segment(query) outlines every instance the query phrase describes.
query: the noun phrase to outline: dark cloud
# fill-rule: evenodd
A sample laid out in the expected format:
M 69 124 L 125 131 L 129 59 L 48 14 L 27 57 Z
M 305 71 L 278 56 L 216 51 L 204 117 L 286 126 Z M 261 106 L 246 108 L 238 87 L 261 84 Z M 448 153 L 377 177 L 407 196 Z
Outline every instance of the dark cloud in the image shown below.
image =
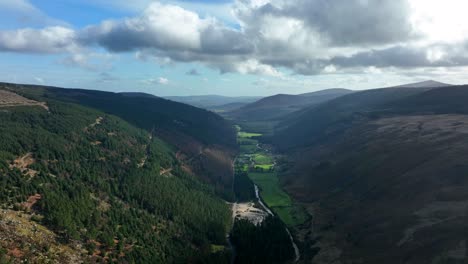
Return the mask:
M 349 57 L 336 57 L 330 60 L 329 63 L 343 67 L 375 66 L 376 67 L 451 67 L 468 65 L 468 52 L 464 49 L 460 49 L 455 46 L 445 44 L 443 45 L 434 45 L 422 48 L 420 47 L 414 47 L 397 46 L 386 49 L 361 52 Z
M 108 82 L 117 81 L 121 79 L 107 72 L 103 72 L 99 74 L 97 80 L 99 82 Z
M 185 74 L 189 75 L 194 76 L 199 76 L 200 74 L 196 69 L 192 69 Z
M 417 36 L 412 27 L 410 19 L 410 8 L 408 0 L 335 0 L 331 1 L 327 0 L 312 0 L 274 1 L 255 8 L 238 8 L 236 13 L 239 18 L 245 22 L 246 27 L 256 31 L 262 28 L 261 24 L 264 18 L 286 18 L 293 19 L 302 23 L 305 30 L 309 30 L 308 34 L 317 34 L 316 38 L 326 38 L 330 45 L 348 46 L 358 45 L 386 44 L 400 42 L 404 42 Z M 246 3 L 250 1 L 239 1 Z
M 410 20 L 410 6 L 407 0 L 328 0 L 299 0 L 289 4 L 283 11 L 284 15 L 294 17 L 306 22 L 307 26 L 318 31 L 329 38 L 332 44 L 341 45 L 357 45 L 386 44 L 398 42 L 403 42 L 415 37 Z

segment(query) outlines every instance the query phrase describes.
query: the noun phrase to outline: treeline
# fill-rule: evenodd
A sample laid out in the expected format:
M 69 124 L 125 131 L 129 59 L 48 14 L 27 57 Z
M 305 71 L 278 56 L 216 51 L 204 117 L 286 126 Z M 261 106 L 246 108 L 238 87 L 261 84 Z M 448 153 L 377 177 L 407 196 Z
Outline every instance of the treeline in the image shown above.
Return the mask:
M 262 223 L 257 226 L 246 220 L 236 220 L 231 233 L 231 239 L 236 251 L 235 263 L 283 263 L 294 258 L 294 248 L 293 248 L 288 234 L 283 223 L 277 217 L 269 216 Z
M 166 263 L 203 262 L 213 256 L 226 258 L 225 253 L 212 255 L 211 244 L 224 245 L 226 233 L 230 225 L 231 213 L 227 205 L 215 195 L 213 189 L 185 173 L 176 159 L 172 148 L 157 138 L 150 140 L 148 131 L 136 128 L 119 118 L 77 105 L 49 100 L 50 113 L 38 107 L 28 107 L 8 108 L 0 112 L 0 199 L 1 207 L 25 210 L 23 203 L 32 195 L 41 194 L 42 198 L 31 210 L 43 216 L 42 222 L 62 237 L 64 241 L 77 240 L 84 244 L 89 255 L 99 252 L 98 258 L 130 263 Z M 13 160 L 30 152 L 35 160 L 28 168 L 39 172 L 34 177 L 25 175 L 18 169 L 10 169 Z M 163 176 L 159 171 L 170 168 L 170 172 Z M 98 117 L 104 117 L 100 124 L 93 125 Z
M 251 201 L 255 199 L 255 192 L 254 185 L 248 176 L 248 172 L 238 169 L 235 171 L 234 186 L 234 192 L 236 196 L 237 201 L 240 202 L 244 202 Z

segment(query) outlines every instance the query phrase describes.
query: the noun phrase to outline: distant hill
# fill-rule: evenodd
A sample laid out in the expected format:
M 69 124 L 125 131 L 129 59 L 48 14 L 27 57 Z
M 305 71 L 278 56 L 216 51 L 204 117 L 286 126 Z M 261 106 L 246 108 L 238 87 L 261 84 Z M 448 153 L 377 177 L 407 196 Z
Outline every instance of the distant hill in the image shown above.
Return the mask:
M 428 81 L 424 81 L 415 83 L 406 84 L 397 86 L 394 87 L 409 88 L 436 88 L 453 86 L 450 84 L 439 82 L 432 80 L 426 80 Z
M 296 95 L 280 94 L 263 98 L 253 103 L 248 104 L 238 109 L 232 111 L 226 115 L 237 120 L 246 121 L 257 121 L 276 120 L 280 119 L 288 114 L 310 106 L 316 105 L 327 101 L 353 92 L 353 91 L 345 89 L 330 89 L 326 90 Z
M 214 109 L 219 106 L 236 103 L 250 103 L 260 99 L 262 97 L 252 96 L 245 96 L 233 97 L 214 95 L 202 95 L 200 96 L 173 96 L 165 97 L 166 99 L 187 104 L 202 108 L 209 109 Z
M 142 97 L 153 98 L 157 97 L 157 96 L 145 93 L 139 92 L 123 92 L 119 93 L 119 94 L 129 97 Z
M 282 177 L 286 189 L 315 216 L 310 226 L 301 227 L 300 233 L 306 234 L 301 242 L 311 245 L 304 252 L 314 252 L 313 263 L 329 263 L 330 258 L 337 262 L 348 263 L 412 263 L 419 264 L 436 262 L 441 263 L 466 263 L 466 256 L 445 254 L 465 247 L 466 235 L 459 231 L 468 229 L 468 182 L 466 161 L 468 157 L 468 86 L 416 87 L 412 86 L 358 92 L 341 97 L 303 111 L 281 124 L 272 140 L 288 158 Z
M 282 139 L 277 143 L 288 148 L 309 143 L 315 140 L 319 140 L 323 133 L 331 133 L 329 125 L 335 124 L 338 130 L 343 128 L 353 122 L 356 116 L 361 116 L 370 111 L 388 111 L 392 108 L 397 108 L 389 104 L 393 102 L 404 102 L 399 100 L 433 90 L 443 93 L 444 89 L 436 89 L 443 87 L 457 87 L 451 85 L 433 81 L 424 81 L 426 82 L 415 83 L 386 88 L 366 90 L 346 95 L 326 102 L 326 103 L 316 106 L 307 107 L 286 116 L 278 126 L 278 129 L 284 132 L 277 134 L 281 137 L 287 134 L 293 136 Z M 423 104 L 416 104 L 411 107 L 422 110 Z M 452 102 L 459 102 L 461 98 L 453 98 Z M 441 98 L 451 95 L 448 94 L 436 99 L 439 103 Z M 452 94 L 456 91 L 452 89 Z
M 416 94 L 428 91 L 424 88 L 384 88 L 358 92 L 342 96 L 326 102 L 315 107 L 313 106 L 293 113 L 289 115 L 278 125 L 277 142 L 278 146 L 287 149 L 302 146 L 316 142 L 323 139 L 323 137 L 332 135 L 341 132 L 353 123 L 354 119 L 359 117 L 378 106 Z
M 233 111 L 242 107 L 248 104 L 250 104 L 246 102 L 233 102 L 235 103 L 230 103 L 222 105 L 218 105 L 209 107 L 207 107 L 207 109 L 215 112 L 220 114 Z

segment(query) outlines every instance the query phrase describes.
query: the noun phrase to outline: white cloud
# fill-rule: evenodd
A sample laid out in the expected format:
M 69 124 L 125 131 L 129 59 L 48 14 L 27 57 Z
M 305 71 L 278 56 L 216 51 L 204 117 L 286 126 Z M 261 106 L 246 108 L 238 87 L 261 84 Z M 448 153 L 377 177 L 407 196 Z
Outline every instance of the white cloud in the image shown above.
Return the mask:
M 258 61 L 254 59 L 248 59 L 250 60 L 243 61 L 238 63 L 233 66 L 234 71 L 244 74 L 253 74 L 264 75 L 268 76 L 281 77 L 282 75 L 283 74 L 273 67 L 269 65 L 263 64 Z
M 161 77 L 157 78 L 152 78 L 140 81 L 144 84 L 149 85 L 168 85 L 170 81 L 167 78 Z
M 153 61 L 163 65 L 181 62 L 198 62 L 224 72 L 270 76 L 283 80 L 286 70 L 305 75 L 359 72 L 364 73 L 380 73 L 382 69 L 391 67 L 404 69 L 430 67 L 459 67 L 468 65 L 468 22 L 463 15 L 467 5 L 464 0 L 449 0 L 449 7 L 437 0 L 388 0 L 374 1 L 352 0 L 236 0 L 231 10 L 237 20 L 238 28 L 215 18 L 186 9 L 196 4 L 172 1 L 168 3 L 152 2 L 138 15 L 123 19 L 106 21 L 77 30 L 62 26 L 55 26 L 38 29 L 27 28 L 0 32 L 0 51 L 32 53 L 60 53 L 68 55 L 61 63 L 95 70 L 101 66 L 96 60 L 103 59 L 88 50 L 102 47 L 110 53 L 135 52 L 138 59 Z M 14 4 L 6 0 L 0 0 L 0 7 L 10 5 L 27 9 L 33 7 L 24 0 Z M 168 84 L 167 78 L 146 80 L 150 83 Z M 139 11 L 148 1 L 142 0 L 136 3 Z M 125 1 L 118 1 L 120 6 Z
M 160 77 L 158 79 L 158 83 L 163 85 L 167 85 L 169 82 L 170 81 L 166 78 Z
M 39 77 L 34 77 L 35 82 L 39 84 L 44 84 L 44 82 L 45 82 L 43 78 Z
M 29 28 L 7 31 L 0 31 L 0 51 L 22 52 L 31 53 L 53 53 L 70 52 L 75 50 L 79 47 L 75 43 L 75 31 L 71 29 L 59 26 L 52 27 L 48 27 L 43 29 L 33 29 Z

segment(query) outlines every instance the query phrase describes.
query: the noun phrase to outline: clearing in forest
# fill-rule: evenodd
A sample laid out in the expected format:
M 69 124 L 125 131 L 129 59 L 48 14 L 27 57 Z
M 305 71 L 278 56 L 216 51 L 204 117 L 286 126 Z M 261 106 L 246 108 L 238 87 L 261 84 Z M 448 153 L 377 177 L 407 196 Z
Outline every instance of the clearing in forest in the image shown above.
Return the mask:
M 27 168 L 31 165 L 35 163 L 35 159 L 33 157 L 33 153 L 27 153 L 27 154 L 14 160 L 12 164 L 10 164 L 9 168 L 12 169 L 16 168 L 20 170 L 23 174 L 32 177 L 36 176 L 38 173 L 38 171 Z
M 0 90 L 0 107 L 5 107 L 26 106 L 39 106 L 47 110 L 48 111 L 49 109 L 45 102 L 40 102 L 28 99 L 15 93 L 8 91 L 4 90 Z

